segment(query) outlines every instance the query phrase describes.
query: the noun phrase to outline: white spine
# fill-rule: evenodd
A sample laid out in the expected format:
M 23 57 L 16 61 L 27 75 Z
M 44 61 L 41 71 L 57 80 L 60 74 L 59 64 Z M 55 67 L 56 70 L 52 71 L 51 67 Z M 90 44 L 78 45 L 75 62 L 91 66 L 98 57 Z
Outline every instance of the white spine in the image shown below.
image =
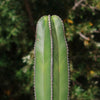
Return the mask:
M 52 37 L 51 24 L 50 15 L 48 15 L 49 28 L 50 32 L 51 44 L 51 100 L 53 100 L 53 41 Z

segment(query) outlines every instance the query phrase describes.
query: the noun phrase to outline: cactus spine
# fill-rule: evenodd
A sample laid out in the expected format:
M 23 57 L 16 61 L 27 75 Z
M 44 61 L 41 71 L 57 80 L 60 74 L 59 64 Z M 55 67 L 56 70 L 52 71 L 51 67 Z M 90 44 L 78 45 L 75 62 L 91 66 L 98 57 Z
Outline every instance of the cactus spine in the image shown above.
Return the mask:
M 45 16 L 41 17 L 37 24 L 36 31 L 36 39 L 35 46 L 34 51 L 35 49 L 34 70 L 34 82 L 35 96 L 35 100 L 68 100 L 68 93 L 69 87 L 68 89 L 69 84 L 69 80 L 68 61 L 68 51 L 67 44 L 65 40 L 64 33 L 64 29 L 62 21 L 59 17 L 55 15 L 52 16 L 48 15 L 50 16 Z

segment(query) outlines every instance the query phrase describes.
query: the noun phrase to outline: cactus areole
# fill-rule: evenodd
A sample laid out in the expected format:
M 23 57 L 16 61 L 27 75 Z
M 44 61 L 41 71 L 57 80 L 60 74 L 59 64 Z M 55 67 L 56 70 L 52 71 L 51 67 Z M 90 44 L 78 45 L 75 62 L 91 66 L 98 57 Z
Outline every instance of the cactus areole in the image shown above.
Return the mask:
M 65 38 L 64 28 L 62 20 L 57 16 L 56 15 L 50 16 L 44 16 L 40 18 L 37 24 L 36 31 L 36 39 L 34 49 L 35 53 L 34 64 L 34 84 L 35 100 L 70 100 L 68 99 L 69 83 L 69 76 L 68 59 L 68 49 L 67 44 Z

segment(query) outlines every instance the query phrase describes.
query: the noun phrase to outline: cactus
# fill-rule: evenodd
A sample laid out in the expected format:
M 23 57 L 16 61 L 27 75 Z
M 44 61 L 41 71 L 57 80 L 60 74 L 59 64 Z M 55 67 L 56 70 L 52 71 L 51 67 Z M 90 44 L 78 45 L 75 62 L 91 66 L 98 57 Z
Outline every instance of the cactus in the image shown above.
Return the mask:
M 68 100 L 69 83 L 69 79 L 68 56 L 68 50 L 67 45 L 64 34 L 64 28 L 62 20 L 57 16 L 56 15 L 50 16 L 50 15 L 48 16 L 44 16 L 40 18 L 37 24 L 36 31 L 36 39 L 34 49 L 35 53 L 34 64 L 34 84 L 35 100 Z

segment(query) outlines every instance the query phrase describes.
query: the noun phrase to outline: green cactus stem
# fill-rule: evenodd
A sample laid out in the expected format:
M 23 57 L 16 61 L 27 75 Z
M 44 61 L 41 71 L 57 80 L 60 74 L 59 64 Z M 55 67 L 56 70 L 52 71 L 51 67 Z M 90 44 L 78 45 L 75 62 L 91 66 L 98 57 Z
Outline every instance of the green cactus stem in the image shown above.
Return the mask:
M 67 44 L 65 38 L 64 28 L 62 20 L 57 16 L 56 15 L 50 16 L 44 16 L 40 18 L 37 24 L 36 31 L 36 37 L 35 46 L 34 51 L 35 49 L 34 69 L 34 78 L 35 100 L 68 100 L 69 82 L 69 76 L 68 59 L 68 49 Z

